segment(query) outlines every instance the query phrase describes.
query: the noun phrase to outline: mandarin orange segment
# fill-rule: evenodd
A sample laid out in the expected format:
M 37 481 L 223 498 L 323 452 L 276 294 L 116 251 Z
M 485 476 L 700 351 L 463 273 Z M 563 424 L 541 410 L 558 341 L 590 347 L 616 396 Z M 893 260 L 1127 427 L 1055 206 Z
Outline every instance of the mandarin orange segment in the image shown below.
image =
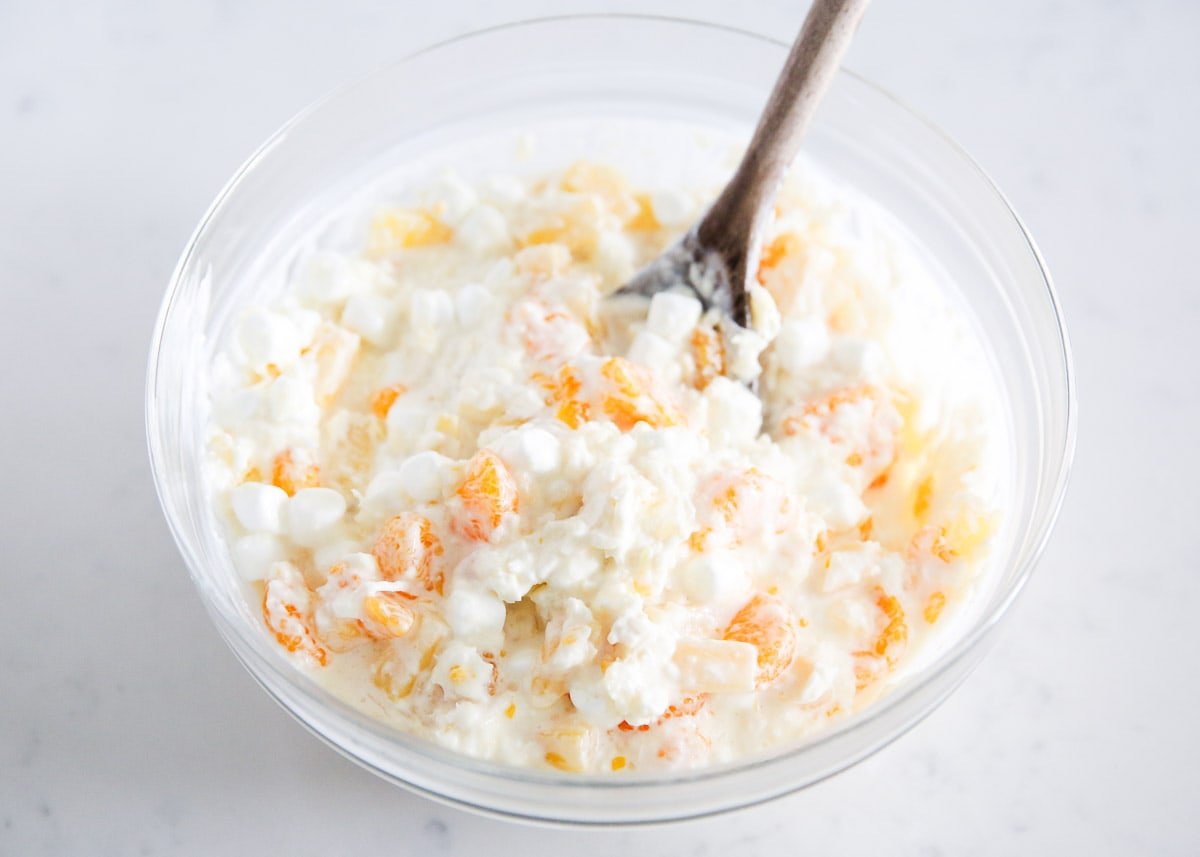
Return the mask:
M 404 249 L 448 243 L 453 235 L 452 229 L 425 210 L 390 209 L 375 216 L 370 223 L 366 253 L 375 257 L 386 256 Z
M 601 365 L 600 374 L 615 388 L 615 392 L 603 398 L 603 412 L 623 431 L 628 431 L 640 421 L 656 428 L 674 425 L 679 422 L 679 416 L 672 406 L 654 394 L 649 376 L 642 368 L 621 357 L 610 357 Z
M 354 366 L 361 343 L 358 335 L 327 322 L 319 326 L 310 344 L 304 349 L 304 353 L 314 366 L 313 388 L 316 401 L 324 407 L 334 402 L 347 381 Z
M 282 489 L 291 497 L 300 489 L 320 486 L 320 470 L 308 454 L 287 449 L 275 455 L 272 467 L 272 484 Z
M 796 254 L 800 246 L 800 240 L 796 234 L 784 232 L 776 236 L 764 246 L 759 260 L 758 279 L 762 282 L 764 272 L 778 266 L 785 258 Z
M 885 615 L 887 623 L 875 642 L 873 651 L 875 655 L 885 658 L 889 666 L 894 665 L 907 642 L 908 636 L 908 629 L 903 607 L 897 598 L 887 593 L 881 588 L 876 589 L 876 605 Z
M 386 522 L 376 539 L 371 551 L 378 563 L 381 575 L 388 580 L 398 580 L 407 575 L 420 581 L 426 590 L 442 594 L 444 583 L 443 571 L 435 568 L 436 558 L 443 554 L 443 547 L 430 520 L 413 512 L 405 512 L 392 517 Z
M 837 390 L 824 397 L 805 403 L 799 414 L 794 413 L 783 419 L 784 434 L 793 435 L 799 434 L 804 428 L 814 426 L 823 431 L 827 431 L 838 409 L 848 405 L 859 403 L 873 396 L 875 392 L 872 388 L 862 385 Z
M 923 616 L 928 624 L 934 624 L 938 620 L 946 602 L 946 596 L 941 591 L 935 591 L 929 597 L 926 602 L 923 612 Z
M 369 635 L 378 639 L 383 639 L 405 636 L 413 626 L 415 619 L 413 611 L 396 594 L 383 592 L 375 595 L 367 595 L 362 602 L 363 613 L 367 620 L 366 629 Z
M 590 404 L 578 398 L 583 384 L 571 364 L 563 364 L 554 377 L 550 377 L 539 373 L 534 376 L 535 380 L 547 390 L 546 404 L 555 408 L 555 415 L 559 420 L 572 429 L 577 429 L 590 418 Z
M 455 530 L 466 538 L 476 541 L 487 541 L 507 517 L 518 510 L 519 500 L 515 479 L 501 459 L 492 451 L 484 449 L 476 453 L 469 463 L 466 477 L 456 492 L 462 501 L 462 514 L 455 519 Z
M 918 483 L 914 491 L 912 506 L 912 512 L 915 519 L 920 523 L 924 523 L 932 503 L 932 499 L 934 491 L 933 476 L 928 475 Z
M 734 616 L 724 634 L 724 639 L 749 643 L 758 649 L 758 670 L 755 685 L 762 686 L 778 678 L 791 664 L 794 659 L 797 641 L 796 621 L 791 609 L 781 600 L 773 596 L 757 594 Z
M 401 384 L 394 384 L 375 391 L 370 397 L 370 407 L 373 414 L 381 420 L 386 418 L 392 406 L 400 396 L 407 392 L 407 388 Z
M 645 232 L 659 230 L 662 226 L 654 212 L 650 196 L 645 193 L 634 195 L 634 201 L 637 207 L 636 213 L 626 221 L 625 228 L 631 231 L 640 231 Z
M 631 216 L 635 206 L 627 180 L 617 169 L 611 166 L 584 161 L 578 161 L 566 170 L 560 182 L 560 188 L 568 192 L 597 197 L 608 210 L 624 218 Z
M 692 383 L 698 390 L 704 390 L 717 376 L 726 374 L 727 357 L 723 339 L 715 329 L 709 326 L 697 326 L 690 337 L 690 344 L 695 367 Z
M 290 653 L 301 653 L 323 667 L 328 663 L 328 654 L 320 644 L 313 629 L 312 606 L 312 593 L 305 583 L 298 569 L 288 564 L 280 563 L 273 568 L 271 577 L 264 588 L 261 606 L 264 623 L 274 635 L 277 642 Z

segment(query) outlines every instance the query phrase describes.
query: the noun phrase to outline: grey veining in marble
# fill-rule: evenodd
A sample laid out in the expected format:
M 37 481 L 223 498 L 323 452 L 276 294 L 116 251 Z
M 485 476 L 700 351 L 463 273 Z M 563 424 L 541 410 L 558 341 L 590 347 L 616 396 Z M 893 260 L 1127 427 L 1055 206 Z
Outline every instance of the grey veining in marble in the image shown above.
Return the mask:
M 1200 606 L 1200 360 L 1199 169 L 1200 5 L 1188 0 L 1014 0 L 1004 3 L 921 0 L 873 4 L 849 64 L 885 84 L 957 137 L 995 177 L 1027 220 L 1055 273 L 1075 341 L 1082 419 L 1074 485 L 1045 559 L 986 663 L 942 709 L 883 753 L 808 793 L 718 819 L 652 830 L 586 833 L 530 830 L 448 809 L 388 787 L 313 740 L 260 692 L 221 644 L 196 599 L 154 500 L 142 439 L 143 368 L 154 314 L 175 258 L 209 200 L 245 156 L 290 114 L 332 86 L 422 44 L 499 20 L 564 11 L 556 0 L 462 1 L 431 9 L 383 0 L 143 3 L 130 0 L 0 1 L 0 369 L 3 568 L 0 595 L 0 855 L 99 854 L 692 854 L 1200 854 L 1197 629 Z M 597 2 L 569 7 L 682 13 L 790 36 L 804 10 L 784 0 Z

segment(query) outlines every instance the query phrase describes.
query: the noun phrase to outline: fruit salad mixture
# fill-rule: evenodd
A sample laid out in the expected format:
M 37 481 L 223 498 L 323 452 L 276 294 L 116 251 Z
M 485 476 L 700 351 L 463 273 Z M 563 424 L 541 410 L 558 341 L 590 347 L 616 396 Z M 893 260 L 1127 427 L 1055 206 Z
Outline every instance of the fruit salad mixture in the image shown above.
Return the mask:
M 894 683 L 980 580 L 997 520 L 998 398 L 978 341 L 890 221 L 810 167 L 799 165 L 779 197 L 751 291 L 752 329 L 733 328 L 687 293 L 668 293 L 632 305 L 605 299 L 698 217 L 709 195 L 689 188 L 636 189 L 608 165 L 582 162 L 530 182 L 500 177 L 474 183 L 446 174 L 398 203 L 372 209 L 355 253 L 321 249 L 298 260 L 281 297 L 244 310 L 213 366 L 209 474 L 234 559 L 267 634 L 294 663 L 347 702 L 398 728 L 466 754 L 521 766 L 595 773 L 691 768 L 745 757 L 819 733 L 868 705 Z

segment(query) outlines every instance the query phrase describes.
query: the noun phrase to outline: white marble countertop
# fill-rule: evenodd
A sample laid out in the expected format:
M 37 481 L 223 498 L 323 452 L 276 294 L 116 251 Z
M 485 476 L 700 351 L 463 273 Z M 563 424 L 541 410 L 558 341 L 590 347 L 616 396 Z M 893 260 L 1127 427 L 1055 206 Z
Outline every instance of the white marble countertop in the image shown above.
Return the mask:
M 321 746 L 258 690 L 211 629 L 159 513 L 146 463 L 142 426 L 143 368 L 153 317 L 171 268 L 195 222 L 233 168 L 280 122 L 323 91 L 426 42 L 505 19 L 567 10 L 561 0 L 446 3 L 432 11 L 381 0 L 157 3 L 7 0 L 0 4 L 0 454 L 4 479 L 0 608 L 0 854 L 550 854 L 1175 854 L 1200 854 L 1197 628 L 1200 611 L 1200 383 L 1200 284 L 1194 252 L 1200 231 L 1199 53 L 1200 5 L 1186 0 L 1037 0 L 876 3 L 849 60 L 949 130 L 993 173 L 1037 236 L 1059 284 L 1076 350 L 1082 419 L 1074 483 L 1052 544 L 992 655 L 960 691 L 928 720 L 881 754 L 808 792 L 739 814 L 659 829 L 617 832 L 546 832 L 475 817 L 395 790 Z M 677 12 L 786 35 L 798 25 L 802 4 L 782 1 L 596 2 L 569 7 Z

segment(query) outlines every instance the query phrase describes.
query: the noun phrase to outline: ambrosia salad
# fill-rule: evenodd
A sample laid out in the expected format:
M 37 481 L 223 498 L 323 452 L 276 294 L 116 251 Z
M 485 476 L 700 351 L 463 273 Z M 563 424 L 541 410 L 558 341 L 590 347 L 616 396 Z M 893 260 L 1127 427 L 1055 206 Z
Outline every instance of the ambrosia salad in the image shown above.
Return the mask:
M 986 570 L 1002 463 L 996 389 L 965 316 L 940 291 L 894 224 L 813 168 L 800 163 L 779 197 L 752 291 L 753 330 L 732 330 L 687 294 L 667 293 L 632 308 L 605 299 L 700 215 L 710 188 L 668 187 L 638 191 L 609 165 L 581 162 L 533 180 L 436 177 L 409 199 L 370 210 L 358 253 L 319 249 L 297 263 L 285 294 L 244 310 L 213 366 L 208 473 L 234 559 L 267 632 L 296 664 L 347 702 L 400 729 L 466 754 L 520 766 L 603 773 L 688 768 L 742 758 L 814 734 L 870 704 L 940 632 Z

